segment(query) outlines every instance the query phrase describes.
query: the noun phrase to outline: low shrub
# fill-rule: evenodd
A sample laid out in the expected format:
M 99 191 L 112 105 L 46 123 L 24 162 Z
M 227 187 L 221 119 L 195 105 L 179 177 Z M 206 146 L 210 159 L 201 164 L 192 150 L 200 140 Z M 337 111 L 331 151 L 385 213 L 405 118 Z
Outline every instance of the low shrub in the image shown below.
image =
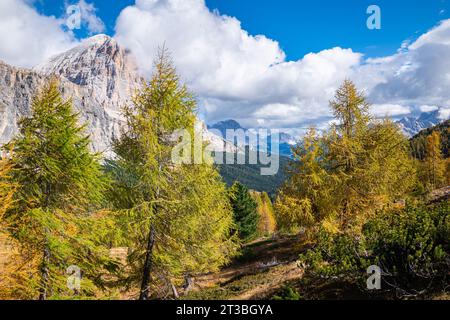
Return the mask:
M 323 277 L 341 278 L 346 281 L 351 281 L 361 289 L 366 291 L 367 268 L 373 264 L 382 269 L 382 290 L 394 292 L 401 297 L 425 295 L 429 292 L 438 289 L 443 289 L 449 285 L 450 267 L 450 207 L 448 202 L 435 207 L 409 207 L 399 211 L 381 213 L 365 223 L 361 235 L 353 235 L 346 233 L 333 234 L 322 228 L 318 233 L 315 247 L 299 257 L 301 263 L 305 264 L 308 272 Z

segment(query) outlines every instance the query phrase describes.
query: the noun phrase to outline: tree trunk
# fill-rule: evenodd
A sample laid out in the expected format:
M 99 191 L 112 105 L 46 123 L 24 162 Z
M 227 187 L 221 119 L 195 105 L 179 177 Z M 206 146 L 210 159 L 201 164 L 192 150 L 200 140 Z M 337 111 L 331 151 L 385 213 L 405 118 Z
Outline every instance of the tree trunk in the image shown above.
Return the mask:
M 177 290 L 174 284 L 169 280 L 170 281 L 170 285 L 172 290 L 173 297 L 174 299 L 178 299 L 179 297 L 178 291 Z
M 190 293 L 188 292 L 191 291 L 194 282 L 191 276 L 189 275 L 185 275 L 185 283 L 183 287 L 184 291 L 184 294 Z
M 155 229 L 153 223 L 150 227 L 150 229 L 147 246 L 146 255 L 145 261 L 143 269 L 143 276 L 139 300 L 149 300 L 149 287 L 151 280 L 151 276 L 153 257 L 153 249 L 155 241 Z
M 41 272 L 41 285 L 39 297 L 39 300 L 45 300 L 47 299 L 47 295 L 49 276 L 49 271 L 48 266 L 50 258 L 50 251 L 48 247 L 47 246 L 44 248 L 43 259 L 40 270 Z
M 47 242 L 44 247 L 43 260 L 40 268 L 41 274 L 41 286 L 40 291 L 39 300 L 46 300 L 47 296 L 49 277 L 49 266 L 51 253 Z M 45 196 L 44 207 L 46 209 L 49 207 L 51 190 L 51 184 L 45 184 L 43 189 L 45 190 L 46 198 Z M 48 243 L 48 236 L 49 232 L 48 228 L 44 228 L 44 234 L 46 238 Z

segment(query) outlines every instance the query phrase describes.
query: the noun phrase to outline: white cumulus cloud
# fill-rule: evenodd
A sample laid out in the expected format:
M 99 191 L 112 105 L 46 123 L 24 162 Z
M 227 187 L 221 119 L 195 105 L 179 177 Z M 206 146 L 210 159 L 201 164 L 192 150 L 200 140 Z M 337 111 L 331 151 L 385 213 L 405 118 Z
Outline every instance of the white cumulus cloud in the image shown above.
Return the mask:
M 441 120 L 445 120 L 450 119 L 450 108 L 440 108 L 439 111 L 438 118 Z
M 18 66 L 27 67 L 31 67 L 43 61 L 53 55 L 59 53 L 72 47 L 77 43 L 72 34 L 64 31 L 61 27 L 62 21 L 56 17 L 40 15 L 29 3 L 31 1 L 19 0 L 0 0 L 0 58 L 6 62 Z
M 393 117 L 401 115 L 406 115 L 410 113 L 411 109 L 407 106 L 400 105 L 396 104 L 375 104 L 371 105 L 371 113 L 376 117 L 382 118 L 385 117 Z
M 171 52 L 178 70 L 189 86 L 199 97 L 206 120 L 212 121 L 230 117 L 239 120 L 245 125 L 255 125 L 262 122 L 272 124 L 295 124 L 306 118 L 316 118 L 328 113 L 327 103 L 334 91 L 345 78 L 353 76 L 353 68 L 359 65 L 362 55 L 351 50 L 338 47 L 306 55 L 303 59 L 296 61 L 287 61 L 286 56 L 278 43 L 262 35 L 251 35 L 242 28 L 239 20 L 209 10 L 203 0 L 137 0 L 135 4 L 124 9 L 117 20 L 116 31 L 116 38 L 136 55 L 142 69 L 147 75 L 151 74 L 153 58 L 159 45 L 165 44 Z M 278 113 L 286 109 L 288 105 L 290 117 L 274 117 L 273 113 Z M 279 110 L 268 111 L 272 107 Z
M 422 112 L 431 112 L 435 111 L 439 109 L 439 107 L 435 106 L 425 105 L 421 105 L 423 106 L 419 106 L 419 110 Z
M 325 123 L 331 115 L 328 104 L 336 89 L 346 77 L 354 80 L 359 88 L 363 89 L 373 105 L 371 111 L 376 117 L 406 115 L 416 110 L 429 111 L 425 106 L 450 105 L 450 24 L 450 20 L 444 21 L 415 40 L 400 42 L 398 52 L 390 56 L 366 60 L 361 53 L 339 47 L 308 54 L 298 61 L 289 61 L 278 43 L 262 35 L 249 35 L 237 19 L 208 9 L 203 0 L 137 0 L 135 4 L 124 9 L 117 20 L 116 38 L 135 53 L 144 72 L 149 75 L 152 69 L 152 61 L 158 46 L 164 43 L 171 51 L 178 70 L 191 89 L 198 94 L 204 117 L 209 122 L 231 117 L 248 126 L 264 124 L 273 127 L 298 126 Z
M 442 22 L 437 26 L 419 37 L 418 39 L 409 45 L 407 49 L 384 60 L 375 68 L 372 68 L 367 75 L 371 76 L 375 74 L 381 79 L 371 88 L 369 97 L 374 101 L 378 103 L 387 103 L 414 106 L 424 112 L 435 111 L 437 108 L 432 106 L 445 106 L 450 104 L 450 19 Z M 364 71 L 367 71 L 368 66 L 360 68 Z M 376 63 L 371 61 L 372 67 Z

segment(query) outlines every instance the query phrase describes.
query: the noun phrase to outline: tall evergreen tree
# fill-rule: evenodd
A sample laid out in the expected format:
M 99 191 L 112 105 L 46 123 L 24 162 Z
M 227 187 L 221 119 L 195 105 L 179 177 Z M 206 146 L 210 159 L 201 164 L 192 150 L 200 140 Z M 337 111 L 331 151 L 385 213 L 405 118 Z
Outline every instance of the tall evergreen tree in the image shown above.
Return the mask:
M 352 224 L 362 225 L 366 215 L 374 212 L 410 191 L 415 182 L 415 169 L 410 155 L 408 142 L 399 129 L 390 119 L 379 121 L 371 119 L 369 112 L 369 106 L 363 94 L 359 92 L 351 81 L 345 81 L 343 85 L 337 92 L 335 98 L 330 104 L 336 118 L 339 122 L 326 137 L 324 142 L 327 153 L 326 158 L 330 166 L 328 170 L 331 175 L 336 187 L 333 193 L 335 198 L 338 199 L 339 222 L 342 228 Z
M 252 197 L 247 187 L 238 182 L 235 182 L 229 191 L 230 195 L 230 200 L 233 210 L 233 215 L 236 227 L 238 233 L 240 238 L 245 241 L 249 240 L 256 236 L 259 219 L 259 215 L 257 211 L 257 203 Z
M 345 80 L 343 84 L 336 92 L 334 99 L 329 104 L 338 124 L 333 126 L 329 135 L 328 156 L 330 162 L 333 167 L 331 173 L 335 175 L 336 179 L 339 183 L 341 202 L 339 210 L 339 220 L 342 225 L 346 224 L 347 220 L 354 215 L 360 205 L 359 201 L 364 199 L 358 195 L 358 191 L 356 186 L 360 181 L 355 176 L 363 170 L 360 165 L 361 160 L 365 155 L 365 140 L 368 134 L 369 124 L 370 119 L 369 112 L 369 106 L 363 94 L 357 90 L 356 86 L 350 80 Z
M 445 183 L 448 185 L 450 185 L 450 158 L 446 158 L 445 161 Z
M 1 274 L 0 281 L 0 299 L 8 300 L 15 299 L 24 299 L 28 298 L 27 292 L 30 288 L 27 288 L 29 275 L 35 272 L 36 266 L 35 261 L 28 256 L 24 255 L 20 251 L 20 244 L 11 235 L 10 230 L 10 226 L 5 218 L 5 214 L 14 206 L 14 194 L 17 187 L 12 180 L 12 165 L 10 152 L 3 152 L 0 158 L 0 270 Z
M 8 227 L 4 219 L 4 215 L 13 204 L 13 199 L 14 187 L 10 180 L 11 165 L 6 153 L 2 155 L 0 152 L 0 270 L 2 274 L 0 278 L 0 299 L 10 298 L 6 292 L 10 284 L 7 278 L 11 272 L 6 267 L 10 259 L 8 252 L 4 252 L 6 248 L 10 251 L 9 243 L 11 239 L 7 231 Z
M 133 100 L 133 104 L 124 108 L 124 113 L 127 123 L 126 129 L 121 138 L 113 143 L 117 159 L 110 164 L 114 181 L 111 196 L 115 205 L 122 213 L 120 218 L 128 236 L 127 243 L 131 250 L 129 260 L 132 271 L 128 280 L 140 282 L 140 299 L 145 300 L 157 295 L 157 290 L 165 286 L 172 288 L 184 277 L 192 273 L 215 269 L 226 262 L 235 249 L 235 244 L 230 239 L 230 228 L 232 224 L 232 216 L 224 185 L 215 169 L 210 164 L 173 164 L 172 151 L 179 141 L 173 138 L 173 133 L 180 129 L 186 129 L 194 137 L 196 101 L 186 88 L 182 86 L 167 53 L 163 48 L 155 61 L 155 72 L 150 81 L 144 84 Z
M 62 101 L 56 80 L 51 80 L 32 101 L 31 116 L 21 119 L 19 123 L 20 133 L 5 149 L 12 150 L 13 155 L 11 161 L 13 182 L 17 184 L 17 189 L 14 197 L 15 207 L 5 213 L 11 235 L 32 255 L 38 255 L 40 262 L 37 279 L 31 278 L 30 286 L 35 287 L 41 300 L 67 294 L 66 277 L 66 268 L 73 264 L 79 266 L 84 273 L 83 292 L 92 294 L 94 281 L 100 280 L 97 270 L 103 270 L 102 263 L 109 263 L 106 257 L 107 250 L 100 246 L 95 245 L 95 231 L 90 220 L 91 215 L 101 202 L 104 184 L 97 155 L 93 155 L 89 150 L 89 137 L 83 133 L 85 127 L 78 124 L 78 116 L 72 109 L 71 101 Z

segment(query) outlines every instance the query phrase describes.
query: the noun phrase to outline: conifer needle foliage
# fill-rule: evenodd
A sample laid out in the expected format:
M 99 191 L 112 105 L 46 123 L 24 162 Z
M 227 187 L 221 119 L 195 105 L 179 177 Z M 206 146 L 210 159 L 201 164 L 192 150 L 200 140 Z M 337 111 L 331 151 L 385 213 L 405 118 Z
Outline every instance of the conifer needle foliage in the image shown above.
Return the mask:
M 311 226 L 321 221 L 333 229 L 344 230 L 350 228 L 360 228 L 367 217 L 394 201 L 405 197 L 415 184 L 415 169 L 410 155 L 408 142 L 401 133 L 399 128 L 389 119 L 379 120 L 372 119 L 369 113 L 369 105 L 364 96 L 351 81 L 346 80 L 336 92 L 335 98 L 329 104 L 337 122 L 319 136 L 314 128 L 310 129 L 303 141 L 293 150 L 295 159 L 290 168 L 290 178 L 280 192 L 276 203 L 280 226 L 289 229 Z
M 260 218 L 257 209 L 258 206 L 256 201 L 252 197 L 249 191 L 245 186 L 238 182 L 235 182 L 229 191 L 230 196 L 230 200 L 233 210 L 233 215 L 236 227 L 236 230 L 239 236 L 242 240 L 247 241 L 253 239 L 257 234 L 258 225 Z
M 94 296 L 97 287 L 102 285 L 101 275 L 109 267 L 113 268 L 114 263 L 109 260 L 107 249 L 100 244 L 99 235 L 102 231 L 95 214 L 102 204 L 105 184 L 99 162 L 99 155 L 91 153 L 89 149 L 89 138 L 84 132 L 85 126 L 79 124 L 78 114 L 73 111 L 71 101 L 64 101 L 58 89 L 58 83 L 52 79 L 32 101 L 31 115 L 19 121 L 20 134 L 5 148 L 11 151 L 11 181 L 16 187 L 14 198 L 14 206 L 6 211 L 4 218 L 8 226 L 9 234 L 19 242 L 23 253 L 38 260 L 38 267 L 27 281 L 29 298 L 49 299 L 74 295 L 80 297 Z M 67 286 L 67 268 L 75 264 L 83 274 L 80 290 L 73 290 Z
M 232 212 L 226 194 L 225 186 L 216 170 L 209 164 L 174 164 L 171 158 L 172 150 L 179 141 L 173 138 L 173 133 L 179 130 L 188 130 L 194 139 L 196 101 L 190 92 L 181 84 L 166 50 L 162 49 L 155 62 L 153 77 L 143 85 L 134 97 L 132 105 L 126 106 L 123 112 L 126 119 L 126 128 L 120 139 L 114 142 L 114 150 L 118 158 L 109 162 L 108 169 L 111 173 L 114 181 L 110 191 L 111 200 L 121 213 L 119 219 L 126 236 L 124 245 L 130 248 L 128 259 L 128 266 L 131 272 L 124 280 L 131 285 L 140 284 L 140 300 L 167 295 L 166 290 L 178 296 L 175 287 L 194 274 L 215 270 L 228 261 L 235 251 L 236 245 L 230 233 L 232 225 Z

